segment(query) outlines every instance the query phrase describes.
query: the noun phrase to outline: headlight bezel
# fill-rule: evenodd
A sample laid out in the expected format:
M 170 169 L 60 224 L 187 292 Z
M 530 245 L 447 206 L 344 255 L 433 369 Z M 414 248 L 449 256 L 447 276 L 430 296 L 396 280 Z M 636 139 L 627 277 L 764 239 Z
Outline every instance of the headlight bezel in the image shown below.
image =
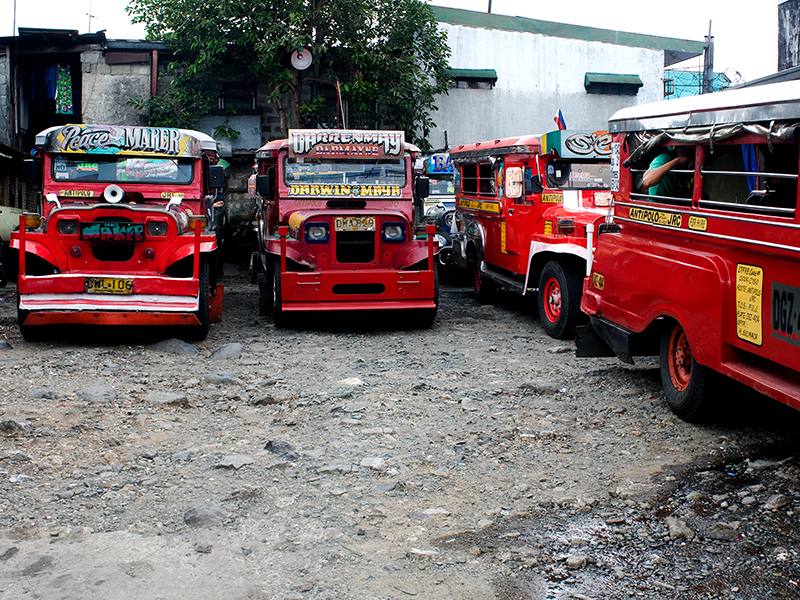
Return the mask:
M 168 221 L 165 219 L 148 219 L 146 222 L 146 235 L 149 237 L 163 237 L 167 236 L 169 229 Z M 158 230 L 157 228 L 163 228 L 163 232 Z
M 73 237 L 80 235 L 80 220 L 76 218 L 59 218 L 56 225 L 59 235 Z
M 381 238 L 384 243 L 404 243 L 406 240 L 406 224 L 403 222 L 390 221 L 392 222 L 386 222 L 382 224 L 381 233 Z M 387 235 L 390 230 L 399 232 L 399 235 Z
M 328 243 L 330 239 L 330 229 L 328 223 L 322 222 L 308 222 L 304 224 L 303 232 L 304 230 L 304 239 L 306 243 L 313 244 L 321 244 Z M 312 231 L 316 233 L 312 236 Z M 319 235 L 319 233 L 324 233 L 324 235 Z

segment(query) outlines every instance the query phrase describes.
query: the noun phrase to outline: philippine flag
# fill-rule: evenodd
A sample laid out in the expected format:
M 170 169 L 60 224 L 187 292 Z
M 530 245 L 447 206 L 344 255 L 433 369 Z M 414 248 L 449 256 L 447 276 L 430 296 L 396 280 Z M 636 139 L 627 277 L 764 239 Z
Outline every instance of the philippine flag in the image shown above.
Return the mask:
M 559 130 L 564 130 L 566 129 L 566 125 L 563 116 L 562 111 L 559 109 L 554 117 L 554 120 Z

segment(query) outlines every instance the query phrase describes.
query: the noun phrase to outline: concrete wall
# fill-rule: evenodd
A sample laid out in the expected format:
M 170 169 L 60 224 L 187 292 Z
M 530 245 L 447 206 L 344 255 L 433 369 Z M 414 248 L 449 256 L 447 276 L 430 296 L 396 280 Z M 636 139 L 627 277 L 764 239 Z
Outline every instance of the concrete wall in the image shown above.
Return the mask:
M 619 108 L 663 99 L 663 50 L 642 48 L 521 32 L 494 30 L 440 23 L 440 28 L 446 32 L 452 52 L 450 66 L 455 69 L 494 69 L 499 77 L 493 89 L 451 89 L 449 94 L 437 97 L 438 112 L 433 114 L 437 127 L 428 140 L 435 149 L 444 146 L 444 131 L 448 132 L 449 146 L 530 133 L 542 133 L 555 129 L 554 116 L 560 108 L 569 129 L 605 129 L 609 117 Z M 588 94 L 584 87 L 585 72 L 639 75 L 644 85 L 635 96 Z
M 783 3 L 778 6 L 778 71 L 800 66 L 800 0 L 790 0 Z
M 150 96 L 151 76 L 150 63 L 121 64 L 107 65 L 100 51 L 88 51 L 81 54 L 82 74 L 82 102 L 81 113 L 86 124 L 147 125 L 147 113 L 126 104 L 130 98 L 145 100 Z

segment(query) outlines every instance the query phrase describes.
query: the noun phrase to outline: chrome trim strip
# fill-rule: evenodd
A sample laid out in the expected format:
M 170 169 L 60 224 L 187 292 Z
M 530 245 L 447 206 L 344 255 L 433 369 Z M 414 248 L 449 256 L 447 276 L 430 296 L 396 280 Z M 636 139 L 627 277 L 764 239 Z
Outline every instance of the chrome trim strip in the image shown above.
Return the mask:
M 697 216 L 746 223 L 779 227 L 787 229 L 800 230 L 800 225 L 793 223 L 784 223 L 772 221 L 767 221 L 729 215 L 721 215 L 717 213 L 712 213 L 700 211 L 690 213 L 684 210 L 678 209 L 663 208 L 659 206 L 644 206 L 637 204 L 626 202 L 615 202 L 615 205 L 656 210 L 664 212 L 685 214 L 688 216 Z M 614 220 L 630 220 L 627 218 L 614 215 Z M 634 221 L 638 223 L 641 221 Z
M 681 229 L 634 220 L 626 217 L 616 217 L 615 220 L 625 222 L 638 224 L 673 232 L 679 231 L 688 234 L 717 239 L 755 245 L 757 246 L 784 250 L 800 254 L 800 247 L 787 246 L 745 238 L 740 238 L 710 233 L 687 229 Z

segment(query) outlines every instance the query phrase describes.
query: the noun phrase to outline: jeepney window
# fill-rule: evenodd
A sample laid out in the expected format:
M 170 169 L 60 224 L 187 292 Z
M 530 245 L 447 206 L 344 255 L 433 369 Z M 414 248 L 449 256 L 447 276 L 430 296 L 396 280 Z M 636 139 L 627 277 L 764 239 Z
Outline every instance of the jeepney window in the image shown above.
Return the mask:
M 433 176 L 429 176 L 430 188 L 430 196 L 442 196 L 449 195 L 451 196 L 455 194 L 455 184 L 452 174 L 446 178 L 438 178 Z
M 76 156 L 54 155 L 52 163 L 52 178 L 58 182 L 107 183 L 176 184 L 189 184 L 193 180 L 194 160 L 187 158 L 165 158 L 130 156 L 87 155 Z
M 380 185 L 405 186 L 406 178 L 405 161 L 401 159 L 360 160 L 307 158 L 299 157 L 287 157 L 285 161 L 284 178 L 286 184 L 349 185 Z
M 487 163 L 481 163 L 479 164 L 463 164 L 461 171 L 461 189 L 464 194 L 480 195 L 487 196 L 494 196 L 494 179 L 492 165 Z
M 710 146 L 704 146 L 704 161 L 701 166 L 703 191 L 700 203 L 701 207 L 763 213 L 781 216 L 793 216 L 797 201 L 798 171 L 798 156 L 800 152 L 796 144 L 774 142 L 770 145 L 766 144 L 749 144 L 715 145 L 712 153 Z
M 571 189 L 609 189 L 611 176 L 610 166 L 609 162 L 571 162 L 560 160 L 555 160 L 548 163 L 546 169 L 546 183 L 548 188 Z

